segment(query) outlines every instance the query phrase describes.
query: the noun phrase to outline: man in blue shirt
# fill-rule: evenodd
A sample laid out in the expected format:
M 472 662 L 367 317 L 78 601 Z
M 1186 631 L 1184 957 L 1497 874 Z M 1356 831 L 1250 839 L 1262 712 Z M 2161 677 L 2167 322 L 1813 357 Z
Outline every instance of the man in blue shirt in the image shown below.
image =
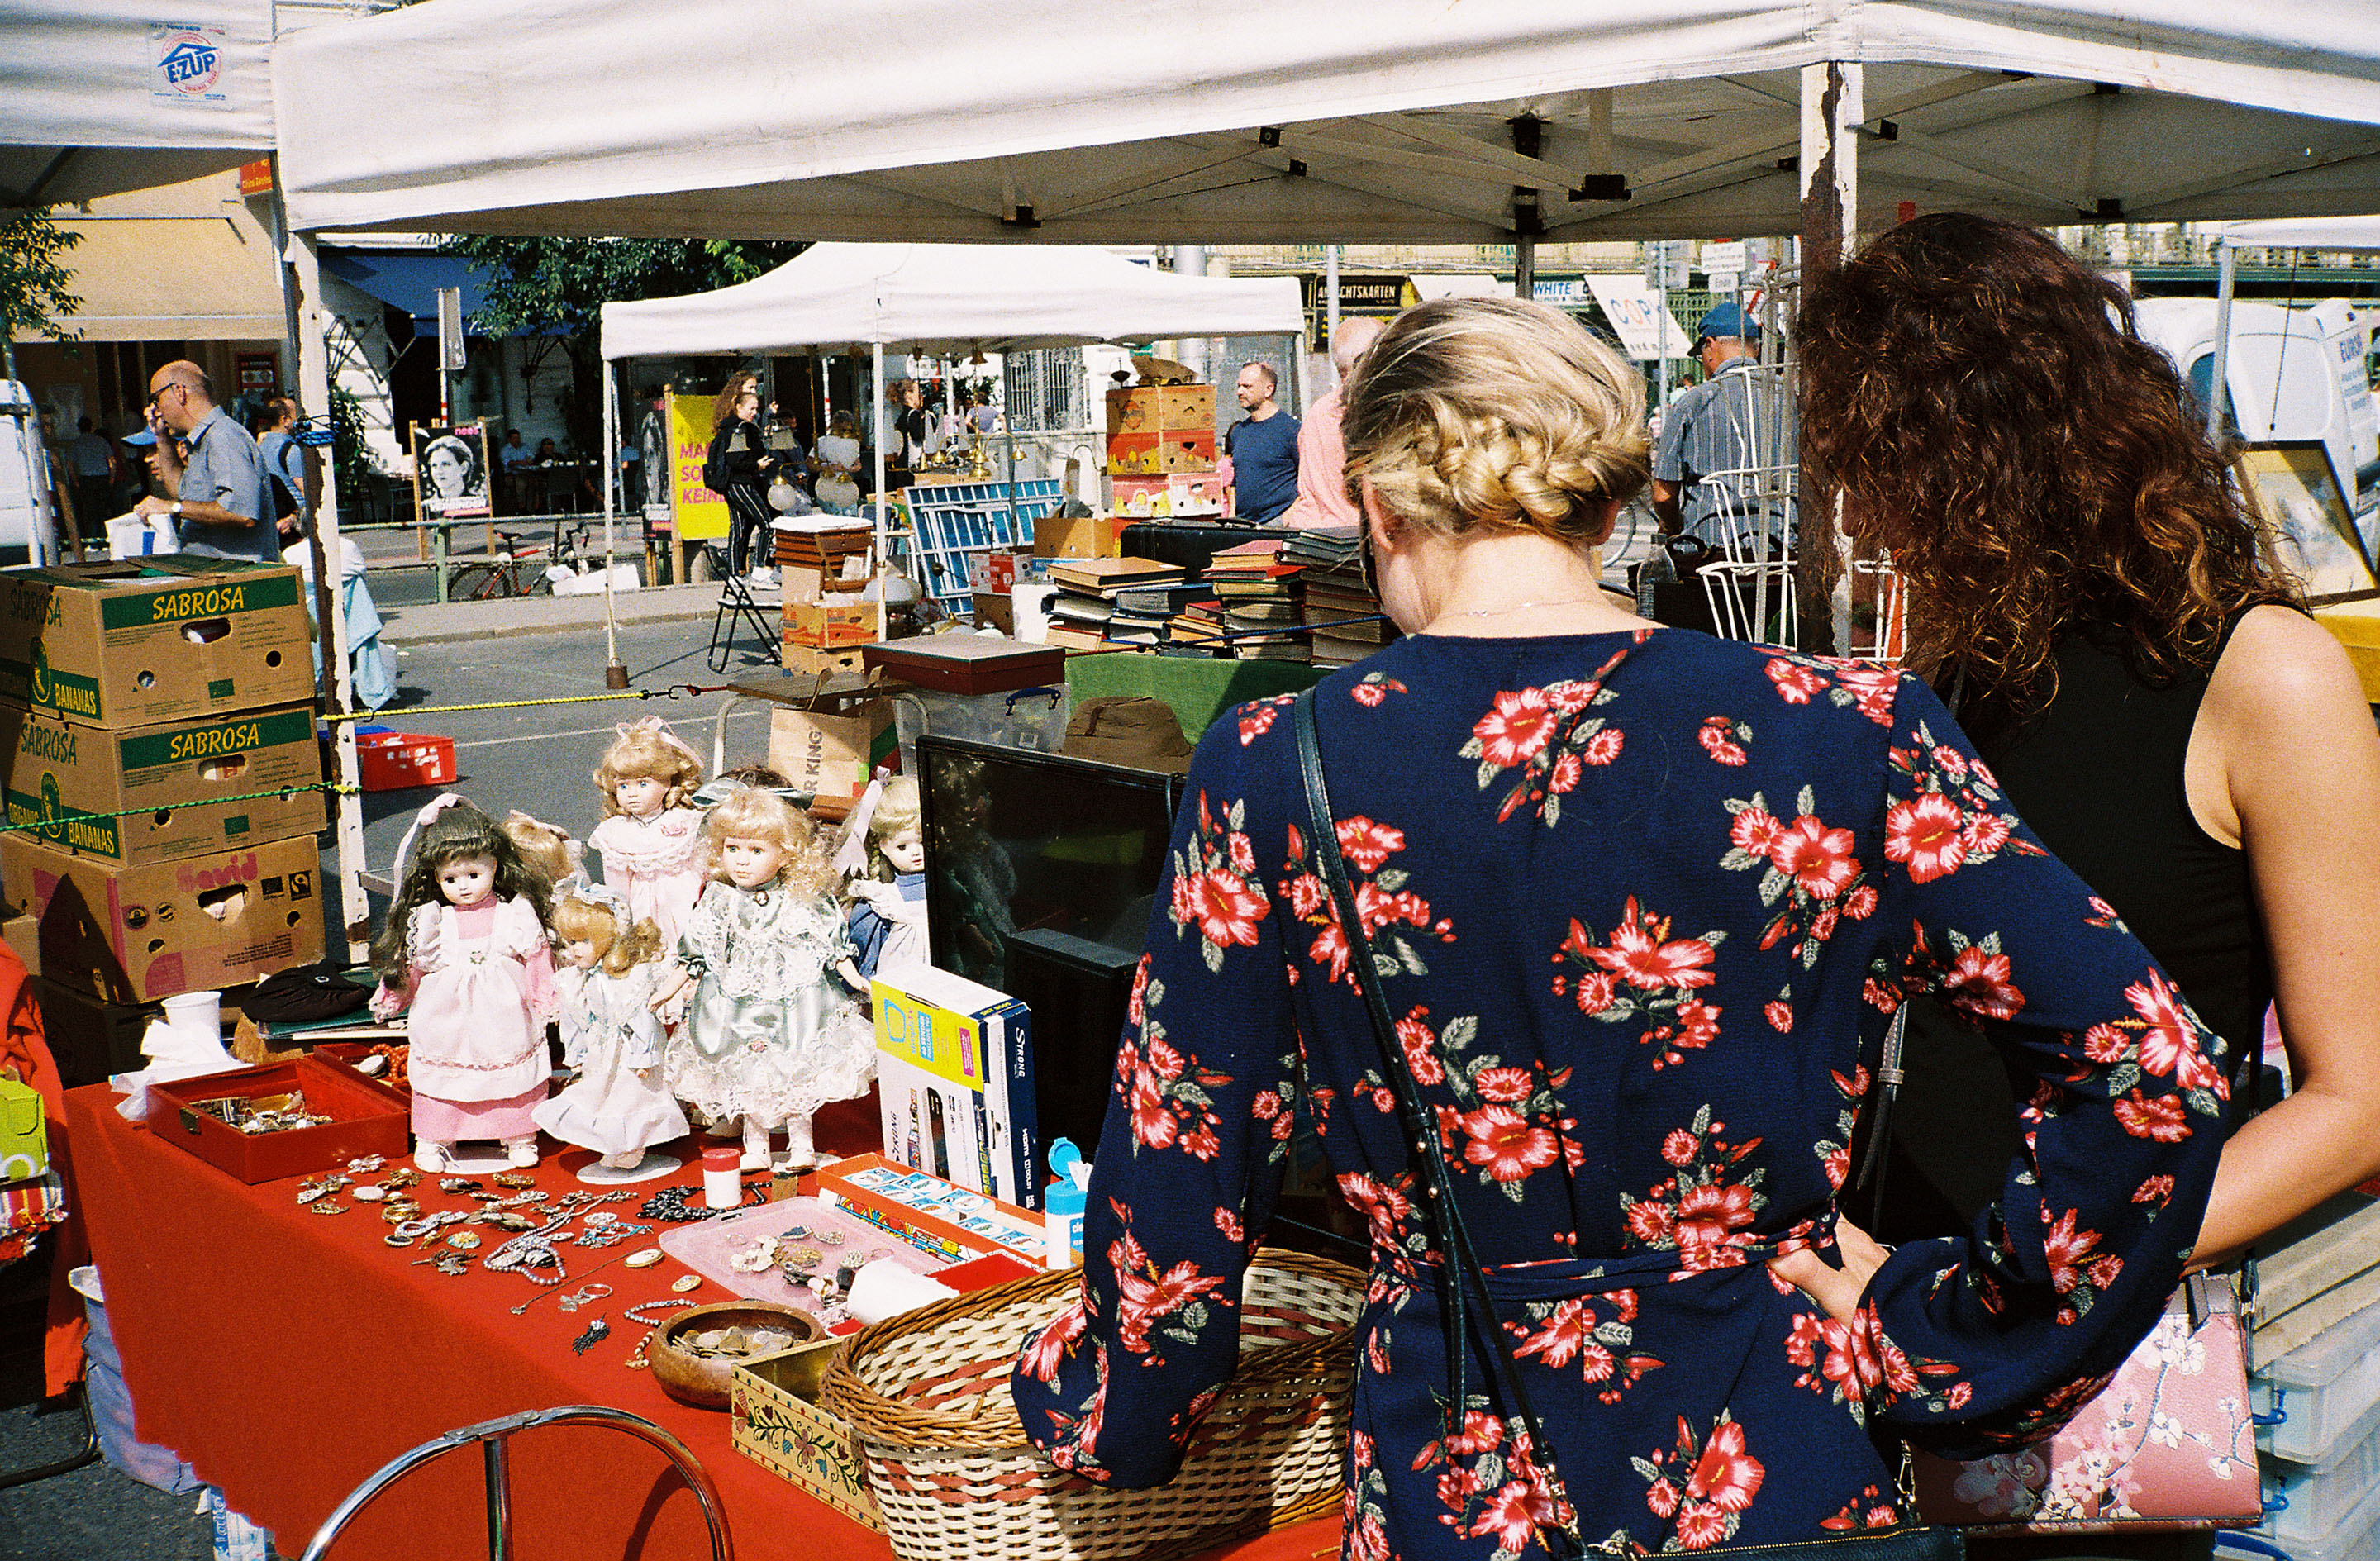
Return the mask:
M 1273 400 L 1278 388 L 1278 375 L 1269 364 L 1257 360 L 1241 369 L 1236 383 L 1236 396 L 1248 416 L 1229 429 L 1225 450 L 1232 461 L 1237 518 L 1256 525 L 1270 522 L 1288 509 L 1297 496 L 1298 462 L 1297 457 L 1298 420 L 1281 410 Z
M 1716 551 L 1733 544 L 1751 560 L 1767 558 L 1791 529 L 1793 520 L 1785 469 L 1799 462 L 1796 405 L 1781 376 L 1762 369 L 1757 358 L 1758 330 L 1739 304 L 1725 301 L 1710 310 L 1701 321 L 1694 351 L 1706 380 L 1673 401 L 1665 416 L 1651 470 L 1651 502 L 1665 532 L 1694 536 Z
M 143 498 L 135 509 L 142 517 L 170 514 L 177 527 L 181 552 L 279 563 L 281 551 L 272 504 L 266 500 L 266 473 L 257 442 L 216 405 L 208 376 L 197 364 L 179 359 L 159 369 L 152 378 L 149 417 L 152 430 L 159 435 L 155 454 L 159 478 L 169 498 Z M 164 434 L 180 436 L 189 447 L 186 462 Z

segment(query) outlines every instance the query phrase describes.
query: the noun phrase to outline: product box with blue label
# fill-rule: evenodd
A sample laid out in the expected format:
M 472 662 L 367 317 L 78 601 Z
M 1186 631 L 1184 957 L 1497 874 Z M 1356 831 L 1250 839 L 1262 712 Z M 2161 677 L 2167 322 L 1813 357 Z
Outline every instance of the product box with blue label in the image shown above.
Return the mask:
M 872 983 L 884 1152 L 888 1159 L 1013 1204 L 1038 1209 L 1040 1200 L 1030 1018 L 1025 1003 L 978 984 L 929 966 Z

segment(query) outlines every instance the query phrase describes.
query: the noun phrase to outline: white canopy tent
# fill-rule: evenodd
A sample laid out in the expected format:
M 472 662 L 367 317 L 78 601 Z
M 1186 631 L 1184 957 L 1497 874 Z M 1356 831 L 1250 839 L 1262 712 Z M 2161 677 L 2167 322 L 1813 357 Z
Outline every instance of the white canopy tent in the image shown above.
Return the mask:
M 1382 0 L 1354 13 L 1328 0 L 1131 0 L 1091 15 L 1066 0 L 910 4 L 818 29 L 787 0 L 653 7 L 633 0 L 446 0 L 293 37 L 276 54 L 276 92 L 293 218 L 301 226 L 428 228 L 488 232 L 1096 242 L 1477 241 L 1785 233 L 1800 226 L 1801 67 L 1835 61 L 1865 67 L 1859 197 L 1864 225 L 1889 221 L 1900 201 L 2035 222 L 2187 220 L 2380 211 L 2380 8 L 2358 0 L 2022 0 L 1984 8 L 1952 0 Z M 490 37 L 568 37 L 566 50 L 489 50 Z M 805 39 L 795 71 L 780 47 L 790 28 Z
M 2380 214 L 2235 222 L 2226 225 L 2217 245 L 2218 268 L 2216 342 L 2210 384 L 2228 385 L 2233 299 L 2235 295 L 2237 250 L 2243 248 L 2279 248 L 2342 251 L 2380 251 Z M 2210 440 L 2222 436 L 2222 398 L 2209 395 L 2205 424 Z
M 665 354 L 780 354 L 865 344 L 872 352 L 872 406 L 883 402 L 883 348 L 894 345 L 942 356 L 1172 337 L 1304 334 L 1302 289 L 1292 277 L 1235 279 L 1173 276 L 1101 250 L 1043 246 L 820 244 L 761 277 L 709 294 L 603 306 L 601 349 L 607 364 L 605 449 L 614 443 L 612 363 L 622 358 Z M 884 561 L 889 538 L 882 441 L 874 444 L 877 557 Z M 613 516 L 611 483 L 605 482 L 607 624 Z
M 267 155 L 274 146 L 270 57 L 274 33 L 274 0 L 214 0 L 200 8 L 162 6 L 131 0 L 0 0 L 0 216 L 16 208 L 81 203 L 103 196 L 191 179 Z M 167 18 L 191 12 L 187 25 Z

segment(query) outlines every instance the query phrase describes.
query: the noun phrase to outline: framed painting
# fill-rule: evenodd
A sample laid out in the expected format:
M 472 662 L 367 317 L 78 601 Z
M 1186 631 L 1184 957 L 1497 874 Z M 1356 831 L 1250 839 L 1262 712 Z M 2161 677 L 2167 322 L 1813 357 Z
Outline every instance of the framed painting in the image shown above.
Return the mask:
M 2308 439 L 2246 445 L 2236 459 L 2235 473 L 2246 502 L 2265 531 L 2268 551 L 2277 564 L 2299 581 L 2312 605 L 2380 597 L 2380 578 L 2359 537 L 2345 489 L 2322 442 Z

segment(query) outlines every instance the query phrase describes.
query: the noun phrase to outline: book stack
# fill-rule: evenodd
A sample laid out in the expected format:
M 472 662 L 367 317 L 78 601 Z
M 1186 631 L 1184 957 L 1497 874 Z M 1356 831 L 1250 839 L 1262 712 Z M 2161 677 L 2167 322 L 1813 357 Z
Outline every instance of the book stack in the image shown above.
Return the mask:
M 1335 668 L 1361 660 L 1398 636 L 1395 627 L 1381 615 L 1380 600 L 1363 570 L 1361 526 L 1350 526 L 1301 530 L 1280 545 L 1281 561 L 1303 564 L 1305 619 L 1311 636 L 1311 660 L 1316 666 Z
M 1165 593 L 1186 583 L 1183 567 L 1139 558 L 1057 559 L 1050 564 L 1049 578 L 1060 590 L 1050 606 L 1049 643 L 1079 647 L 1096 647 L 1111 644 L 1156 644 L 1161 638 L 1174 599 Z M 1129 592 L 1134 601 L 1120 613 L 1121 599 Z
M 1281 542 L 1265 538 L 1218 551 L 1210 560 L 1207 578 L 1214 599 L 1220 604 L 1222 623 L 1237 659 L 1305 660 L 1308 653 L 1303 624 L 1302 564 L 1280 560 Z

